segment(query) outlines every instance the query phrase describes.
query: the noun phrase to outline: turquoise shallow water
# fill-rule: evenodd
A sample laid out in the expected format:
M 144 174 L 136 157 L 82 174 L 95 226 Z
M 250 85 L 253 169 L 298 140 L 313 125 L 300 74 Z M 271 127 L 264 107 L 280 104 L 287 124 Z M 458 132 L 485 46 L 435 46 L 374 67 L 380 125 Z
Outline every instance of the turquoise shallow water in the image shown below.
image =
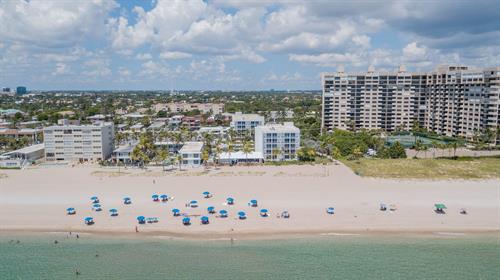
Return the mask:
M 500 279 L 500 245 L 498 236 L 492 237 L 399 237 L 335 236 L 304 239 L 249 241 L 235 241 L 233 245 L 227 241 L 187 241 L 144 239 L 119 239 L 84 237 L 78 239 L 44 235 L 34 236 L 0 236 L 0 279 L 270 279 Z M 77 268 L 80 273 L 79 277 L 74 274 Z M 59 243 L 54 245 L 56 238 Z

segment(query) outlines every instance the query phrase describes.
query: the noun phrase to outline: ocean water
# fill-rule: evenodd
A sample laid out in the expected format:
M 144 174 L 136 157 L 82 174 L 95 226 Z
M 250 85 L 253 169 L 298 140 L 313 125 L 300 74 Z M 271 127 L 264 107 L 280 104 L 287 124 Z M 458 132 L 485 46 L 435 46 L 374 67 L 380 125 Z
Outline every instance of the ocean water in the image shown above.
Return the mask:
M 126 239 L 83 236 L 78 240 L 57 235 L 27 235 L 13 236 L 1 235 L 0 240 L 0 279 L 223 279 L 500 279 L 500 244 L 498 236 L 471 237 L 467 236 L 405 236 L 379 237 L 375 236 L 328 236 L 298 239 L 274 240 L 208 241 L 198 241 L 147 239 Z

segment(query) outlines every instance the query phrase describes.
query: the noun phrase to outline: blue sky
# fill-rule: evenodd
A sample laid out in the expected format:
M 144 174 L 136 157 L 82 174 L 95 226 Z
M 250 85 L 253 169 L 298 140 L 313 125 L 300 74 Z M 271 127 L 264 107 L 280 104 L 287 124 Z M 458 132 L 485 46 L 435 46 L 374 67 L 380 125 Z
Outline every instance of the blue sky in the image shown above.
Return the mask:
M 320 72 L 333 71 L 341 65 L 348 71 L 366 70 L 369 64 L 380 70 L 393 70 L 403 63 L 409 70 L 430 70 L 439 64 L 459 63 L 479 67 L 500 66 L 500 2 L 491 0 L 435 0 L 419 1 L 397 0 L 305 1 L 231 0 L 146 0 L 142 1 L 96 0 L 81 1 L 65 0 L 0 0 L 0 86 L 26 85 L 29 89 L 146 89 L 254 90 L 267 89 L 320 89 Z

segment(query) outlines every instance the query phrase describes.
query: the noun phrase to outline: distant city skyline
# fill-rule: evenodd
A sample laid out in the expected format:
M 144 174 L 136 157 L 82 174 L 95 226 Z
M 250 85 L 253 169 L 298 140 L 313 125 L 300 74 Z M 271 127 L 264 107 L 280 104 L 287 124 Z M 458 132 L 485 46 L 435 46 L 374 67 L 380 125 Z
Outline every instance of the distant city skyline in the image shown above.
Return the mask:
M 364 71 L 372 64 L 376 69 L 393 71 L 402 63 L 411 71 L 428 71 L 440 64 L 460 64 L 481 67 L 500 66 L 500 2 L 491 0 L 461 1 L 444 0 L 440 1 L 283 1 L 177 0 L 125 1 L 99 0 L 90 1 L 14 0 L 0 0 L 0 87 L 26 86 L 30 90 L 167 90 L 321 90 L 320 73 L 335 71 L 341 64 L 347 72 Z

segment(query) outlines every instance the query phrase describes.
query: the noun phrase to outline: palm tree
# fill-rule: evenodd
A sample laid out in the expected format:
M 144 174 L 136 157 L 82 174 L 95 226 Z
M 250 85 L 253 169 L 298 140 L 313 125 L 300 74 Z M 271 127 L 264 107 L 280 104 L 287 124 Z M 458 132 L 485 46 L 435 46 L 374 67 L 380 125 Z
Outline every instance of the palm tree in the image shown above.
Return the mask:
M 216 145 L 215 150 L 213 155 L 214 157 L 214 162 L 216 165 L 217 168 L 217 164 L 219 160 L 220 155 L 222 152 L 221 141 L 219 138 L 216 143 Z
M 179 170 L 181 170 L 182 160 L 183 160 L 182 155 L 178 154 L 176 158 L 177 161 L 179 165 Z
M 243 146 L 243 152 L 245 155 L 246 159 L 246 163 L 248 163 L 248 154 L 252 152 L 252 145 L 250 141 L 246 141 Z
M 433 152 L 433 158 L 435 158 L 436 154 L 436 150 L 439 146 L 439 142 L 438 142 L 434 140 L 431 143 L 432 148 Z
M 201 158 L 203 161 L 205 168 L 206 169 L 208 169 L 208 165 L 209 153 L 207 149 L 205 149 L 202 153 Z
M 417 139 L 415 143 L 414 148 L 416 152 L 414 158 L 417 158 L 419 152 L 423 150 L 425 148 L 423 148 L 424 146 L 421 140 Z
M 229 156 L 229 159 L 232 163 L 231 154 L 233 152 L 234 148 L 233 143 L 231 139 L 232 138 L 230 138 L 226 140 L 226 149 Z

